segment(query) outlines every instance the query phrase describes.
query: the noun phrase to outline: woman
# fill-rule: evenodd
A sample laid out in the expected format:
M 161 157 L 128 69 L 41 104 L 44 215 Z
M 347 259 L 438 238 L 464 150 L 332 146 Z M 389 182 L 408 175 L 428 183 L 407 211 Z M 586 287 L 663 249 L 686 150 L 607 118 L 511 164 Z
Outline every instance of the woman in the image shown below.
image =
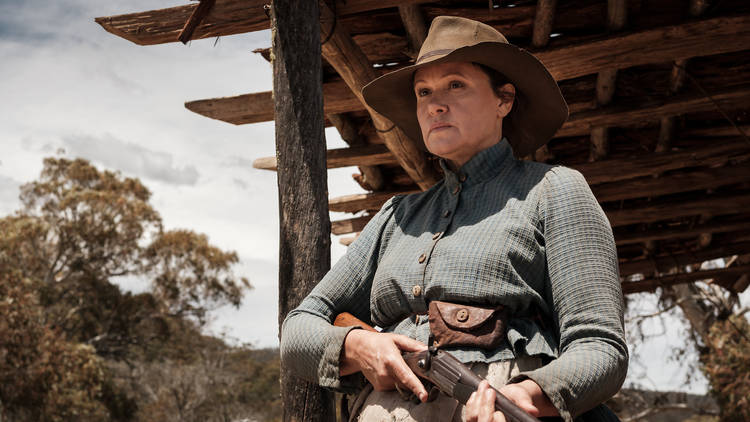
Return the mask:
M 422 350 L 443 316 L 442 306 L 465 309 L 473 316 L 488 308 L 503 330 L 491 347 L 457 343 L 440 344 L 533 416 L 558 416 L 569 422 L 585 413 L 586 420 L 601 420 L 610 414 L 598 405 L 615 393 L 623 382 L 628 361 L 622 323 L 622 302 L 615 246 L 609 224 L 582 176 L 572 169 L 516 160 L 545 144 L 567 118 L 567 106 L 553 78 L 540 62 L 485 24 L 458 17 L 436 17 L 415 64 L 378 78 L 362 90 L 366 102 L 440 159 L 446 178 L 425 192 L 392 198 L 377 213 L 341 259 L 283 324 L 281 344 L 282 362 L 302 377 L 336 390 L 358 394 L 351 407 L 358 420 L 505 420 L 492 406 L 493 392 L 484 384 L 464 408 L 443 394 L 427 404 L 427 391 L 401 359 L 401 352 Z M 385 329 L 381 334 L 330 325 L 336 314 L 345 311 Z M 402 401 L 399 392 L 412 391 L 420 403 Z

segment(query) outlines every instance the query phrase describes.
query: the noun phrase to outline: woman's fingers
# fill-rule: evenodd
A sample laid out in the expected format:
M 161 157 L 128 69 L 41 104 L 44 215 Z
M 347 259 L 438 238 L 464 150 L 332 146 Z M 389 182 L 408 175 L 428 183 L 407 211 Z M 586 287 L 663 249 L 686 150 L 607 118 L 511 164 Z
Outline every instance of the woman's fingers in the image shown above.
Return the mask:
M 490 387 L 488 382 L 485 380 L 480 383 L 478 390 L 471 395 L 465 407 L 465 417 L 468 422 L 505 422 L 505 416 L 500 412 L 495 410 L 495 390 Z
M 392 365 L 393 373 L 396 379 L 396 382 L 406 387 L 410 390 L 424 403 L 427 399 L 428 393 L 420 380 L 408 366 L 399 353 L 398 359 L 394 361 Z
M 423 343 L 406 336 L 402 335 L 393 335 L 393 340 L 396 345 L 400 350 L 404 351 L 413 352 L 426 350 L 428 346 Z

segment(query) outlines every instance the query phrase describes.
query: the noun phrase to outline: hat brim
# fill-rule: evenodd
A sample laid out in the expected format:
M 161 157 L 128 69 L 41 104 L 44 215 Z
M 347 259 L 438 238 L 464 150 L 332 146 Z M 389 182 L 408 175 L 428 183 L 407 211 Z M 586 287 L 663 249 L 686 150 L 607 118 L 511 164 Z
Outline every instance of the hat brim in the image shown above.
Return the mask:
M 473 45 L 459 48 L 445 54 L 433 56 L 417 64 L 405 67 L 377 78 L 365 86 L 362 90 L 363 97 L 369 106 L 392 121 L 423 149 L 426 149 L 416 114 L 416 99 L 412 85 L 414 72 L 424 66 L 446 62 L 474 62 L 493 68 L 505 76 L 516 88 L 516 101 L 511 112 L 503 121 L 503 136 L 508 138 L 516 156 L 523 157 L 533 152 L 551 139 L 568 117 L 568 107 L 556 82 L 542 63 L 535 57 L 526 51 L 511 44 L 496 42 L 483 42 Z

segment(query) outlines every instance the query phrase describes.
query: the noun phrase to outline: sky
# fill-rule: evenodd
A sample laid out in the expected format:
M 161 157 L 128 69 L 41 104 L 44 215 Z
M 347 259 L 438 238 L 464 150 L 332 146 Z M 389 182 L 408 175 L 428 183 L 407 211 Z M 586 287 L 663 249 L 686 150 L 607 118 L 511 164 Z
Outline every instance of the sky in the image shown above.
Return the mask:
M 252 50 L 271 46 L 270 31 L 193 41 L 186 46 L 179 43 L 141 47 L 104 31 L 93 18 L 180 5 L 188 2 L 157 0 L 0 0 L 0 193 L 0 216 L 19 209 L 18 186 L 39 176 L 44 156 L 84 157 L 100 168 L 120 171 L 124 176 L 139 177 L 152 192 L 152 204 L 161 214 L 166 229 L 186 228 L 207 234 L 211 243 L 225 250 L 236 250 L 241 260 L 234 274 L 247 277 L 253 285 L 239 309 L 223 308 L 216 312 L 209 329 L 257 347 L 278 347 L 277 303 L 278 243 L 278 203 L 275 173 L 251 168 L 253 159 L 275 155 L 273 122 L 237 126 L 200 116 L 184 108 L 185 101 L 272 90 L 272 70 L 270 64 Z M 628 382 L 660 390 L 706 391 L 705 379 L 686 386 L 683 381 L 689 367 L 662 359 L 650 364 L 632 362 Z M 680 345 L 685 334 L 674 316 L 663 326 L 648 322 L 645 328 L 655 336 L 639 350 L 648 362 L 663 356 L 670 345 Z M 351 178 L 355 168 L 329 170 L 328 180 L 330 197 L 363 192 Z M 125 278 L 118 281 L 123 289 L 138 291 L 148 288 L 144 280 Z M 326 132 L 328 149 L 346 146 L 331 127 Z M 334 235 L 332 243 L 332 264 L 340 258 L 346 250 Z M 646 311 L 653 298 L 645 296 L 641 300 Z M 332 213 L 332 221 L 347 217 Z

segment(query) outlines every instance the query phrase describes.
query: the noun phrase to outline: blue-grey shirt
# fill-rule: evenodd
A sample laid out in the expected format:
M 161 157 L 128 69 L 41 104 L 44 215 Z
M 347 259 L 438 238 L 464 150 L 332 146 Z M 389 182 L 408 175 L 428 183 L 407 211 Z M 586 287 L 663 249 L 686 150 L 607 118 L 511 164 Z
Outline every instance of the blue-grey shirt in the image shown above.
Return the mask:
M 471 348 L 447 349 L 463 362 L 507 360 L 523 354 L 541 356 L 550 362 L 539 369 L 516 376 L 512 381 L 531 378 L 544 390 L 565 420 L 569 421 L 616 393 L 625 379 L 628 355 L 623 328 L 623 306 L 615 244 L 609 223 L 581 173 L 571 169 L 515 159 L 506 139 L 474 156 L 456 173 L 444 166 L 445 179 L 424 192 L 391 198 L 376 214 L 338 262 L 296 309 L 290 312 L 282 326 L 281 361 L 301 377 L 340 391 L 353 392 L 360 386 L 361 374 L 339 377 L 339 358 L 344 339 L 350 329 L 330 325 L 338 313 L 348 311 L 367 323 L 426 342 L 430 331 L 425 313 L 431 300 L 490 305 L 503 305 L 511 311 L 506 341 L 497 350 L 487 351 Z

